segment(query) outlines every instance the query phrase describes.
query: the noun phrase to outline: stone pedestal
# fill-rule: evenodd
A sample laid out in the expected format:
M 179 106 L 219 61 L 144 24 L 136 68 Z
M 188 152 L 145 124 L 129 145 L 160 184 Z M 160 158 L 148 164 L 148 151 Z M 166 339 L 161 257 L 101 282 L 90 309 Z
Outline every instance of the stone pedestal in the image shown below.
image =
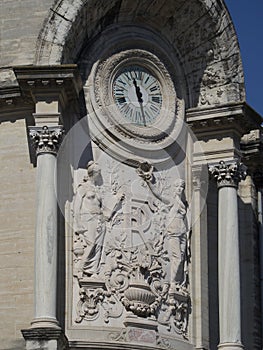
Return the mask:
M 52 328 L 45 327 L 43 328 L 33 328 L 22 331 L 23 336 L 26 341 L 26 350 L 38 350 L 42 349 L 55 350 L 64 350 L 68 349 L 68 343 L 66 338 L 61 330 Z
M 218 192 L 218 262 L 219 308 L 220 342 L 218 349 L 231 350 L 243 349 L 241 341 L 241 321 L 240 298 L 240 279 L 239 246 L 238 212 L 237 193 L 237 187 L 240 180 L 245 179 L 246 175 L 245 171 L 245 167 L 236 161 L 228 162 L 220 161 L 218 164 L 210 166 L 210 171 L 217 181 Z

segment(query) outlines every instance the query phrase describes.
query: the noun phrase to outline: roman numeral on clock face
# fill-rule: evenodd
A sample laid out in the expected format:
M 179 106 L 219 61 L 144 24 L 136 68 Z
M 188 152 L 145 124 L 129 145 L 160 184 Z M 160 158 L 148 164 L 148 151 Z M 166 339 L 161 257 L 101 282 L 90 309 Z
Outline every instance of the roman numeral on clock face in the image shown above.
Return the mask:
M 117 97 L 116 99 L 119 104 L 124 104 L 126 102 L 126 98 L 122 96 L 123 97 Z
M 152 103 L 153 102 L 159 104 L 161 103 L 161 97 L 159 96 L 151 96 Z
M 150 125 L 155 122 L 161 111 L 162 105 L 162 95 L 160 83 L 156 77 L 147 69 L 139 65 L 132 65 L 123 68 L 117 76 L 113 83 L 113 97 L 118 108 L 123 117 L 132 123 L 144 126 Z

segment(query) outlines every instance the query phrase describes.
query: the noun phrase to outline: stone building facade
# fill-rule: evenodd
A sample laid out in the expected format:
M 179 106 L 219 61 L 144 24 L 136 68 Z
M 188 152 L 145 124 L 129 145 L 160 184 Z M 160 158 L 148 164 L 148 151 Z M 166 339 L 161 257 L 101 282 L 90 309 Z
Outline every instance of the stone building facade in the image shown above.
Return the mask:
M 0 286 L 0 349 L 142 349 L 213 350 L 262 349 L 262 246 L 262 118 L 245 101 L 244 79 L 238 42 L 232 22 L 223 0 L 44 0 L 1 0 L 0 7 L 0 118 L 1 185 Z

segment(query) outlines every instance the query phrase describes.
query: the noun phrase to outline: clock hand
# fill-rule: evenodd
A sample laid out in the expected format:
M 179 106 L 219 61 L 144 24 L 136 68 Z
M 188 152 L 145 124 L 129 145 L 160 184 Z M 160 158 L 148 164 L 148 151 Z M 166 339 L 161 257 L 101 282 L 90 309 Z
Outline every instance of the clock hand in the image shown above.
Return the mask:
M 133 83 L 135 87 L 136 95 L 139 103 L 143 103 L 142 94 L 140 90 L 140 89 L 139 85 L 138 87 L 136 81 L 137 80 L 133 79 Z
M 146 120 L 143 108 L 143 105 L 141 101 L 140 103 L 140 107 L 143 119 L 143 123 L 145 127 L 146 125 Z
M 141 111 L 143 119 L 143 123 L 145 127 L 146 125 L 146 120 L 143 108 L 143 103 L 142 94 L 140 90 L 140 88 L 137 84 L 135 79 L 133 79 L 133 83 L 135 87 L 136 94 Z

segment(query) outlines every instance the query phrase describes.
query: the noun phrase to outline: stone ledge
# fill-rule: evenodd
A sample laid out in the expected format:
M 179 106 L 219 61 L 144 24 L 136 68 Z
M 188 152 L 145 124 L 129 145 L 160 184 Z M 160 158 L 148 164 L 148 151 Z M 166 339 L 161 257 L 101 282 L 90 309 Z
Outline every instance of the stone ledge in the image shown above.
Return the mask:
M 47 92 L 57 93 L 61 94 L 63 92 L 68 100 L 78 98 L 79 93 L 82 88 L 82 83 L 81 78 L 79 74 L 77 65 L 73 64 L 64 64 L 66 65 L 42 66 L 21 66 L 13 67 L 13 69 L 20 87 L 24 95 L 33 96 L 39 93 L 49 93 Z
M 26 341 L 31 340 L 58 340 L 63 339 L 66 341 L 68 340 L 61 329 L 49 328 L 28 328 L 30 329 L 21 330 L 22 333 L 24 338 Z
M 229 129 L 234 130 L 239 134 L 242 135 L 249 132 L 254 129 L 260 128 L 263 121 L 262 117 L 255 111 L 244 101 L 235 102 L 207 107 L 200 107 L 188 109 L 186 112 L 186 120 L 189 125 L 196 134 L 201 136 L 215 131 L 218 132 L 224 132 Z

